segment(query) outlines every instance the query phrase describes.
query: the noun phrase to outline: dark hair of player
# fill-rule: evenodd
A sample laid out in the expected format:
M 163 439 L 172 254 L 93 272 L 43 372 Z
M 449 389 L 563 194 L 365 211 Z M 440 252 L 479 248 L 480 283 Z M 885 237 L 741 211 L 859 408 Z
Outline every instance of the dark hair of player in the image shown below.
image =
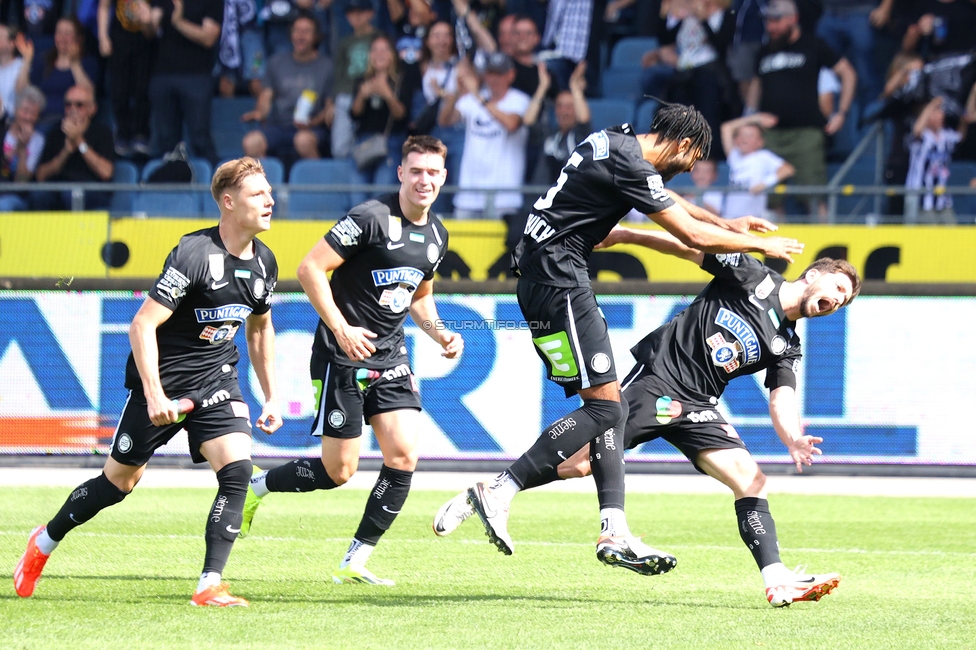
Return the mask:
M 681 104 L 662 102 L 654 117 L 648 134 L 657 135 L 658 141 L 663 140 L 677 143 L 686 137 L 691 139 L 691 151 L 699 151 L 699 159 L 705 159 L 709 157 L 712 139 L 711 130 L 703 115 L 692 106 L 686 106 Z
M 220 205 L 221 197 L 226 190 L 240 188 L 244 179 L 253 174 L 265 174 L 262 164 L 256 159 L 249 157 L 243 157 L 238 159 L 231 160 L 219 166 L 215 172 L 212 181 L 211 192 L 214 199 Z
M 852 293 L 850 298 L 845 304 L 845 306 L 851 302 L 859 293 L 861 286 L 861 280 L 857 271 L 847 260 L 827 258 L 825 257 L 818 259 L 808 266 L 799 277 L 802 278 L 808 271 L 813 269 L 818 270 L 821 274 L 840 273 L 847 275 L 850 278 L 852 286 Z
M 409 136 L 402 146 L 402 160 L 406 160 L 407 156 L 411 153 L 427 154 L 428 153 L 439 155 L 445 158 L 446 162 L 447 148 L 442 141 L 435 137 L 428 135 Z

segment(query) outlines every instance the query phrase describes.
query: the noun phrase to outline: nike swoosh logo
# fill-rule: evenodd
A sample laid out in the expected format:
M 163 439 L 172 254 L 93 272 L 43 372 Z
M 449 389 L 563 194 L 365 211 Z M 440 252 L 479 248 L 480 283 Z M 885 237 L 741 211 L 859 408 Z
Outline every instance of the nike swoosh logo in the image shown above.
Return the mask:
M 229 525 L 225 527 L 227 531 L 233 534 L 236 534 L 240 532 L 240 528 L 234 529 Z
M 557 455 L 563 460 L 567 460 L 568 459 L 564 456 L 562 451 L 557 451 Z
M 401 512 L 400 510 L 396 511 L 392 511 L 385 505 L 381 508 L 385 511 L 391 514 L 398 514 Z
M 225 286 L 229 283 L 229 281 L 225 281 L 225 282 L 219 284 L 215 282 L 212 282 L 211 286 L 212 290 L 216 290 Z
M 79 524 L 82 522 L 78 522 L 75 518 L 73 514 L 74 513 L 69 513 L 69 518 L 75 523 Z
M 394 244 L 393 242 L 388 242 L 387 245 L 388 250 L 394 250 L 404 246 L 406 242 L 402 242 L 398 244 Z
M 750 294 L 748 300 L 756 306 L 761 310 L 765 309 L 763 305 L 759 302 L 759 300 L 754 294 Z

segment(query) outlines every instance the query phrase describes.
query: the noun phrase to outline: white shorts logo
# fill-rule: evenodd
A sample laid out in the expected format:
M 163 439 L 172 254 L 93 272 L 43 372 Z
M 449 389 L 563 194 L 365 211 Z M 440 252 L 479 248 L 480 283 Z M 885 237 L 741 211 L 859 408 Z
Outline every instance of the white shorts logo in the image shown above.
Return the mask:
M 597 353 L 592 358 L 590 364 L 594 372 L 601 374 L 609 371 L 611 364 L 610 358 L 605 353 Z
M 123 454 L 128 452 L 132 447 L 132 441 L 129 435 L 123 432 L 119 437 L 116 445 L 119 452 Z
M 329 413 L 328 418 L 329 423 L 332 428 L 337 429 L 341 427 L 345 424 L 346 420 L 345 414 L 341 410 L 335 409 Z

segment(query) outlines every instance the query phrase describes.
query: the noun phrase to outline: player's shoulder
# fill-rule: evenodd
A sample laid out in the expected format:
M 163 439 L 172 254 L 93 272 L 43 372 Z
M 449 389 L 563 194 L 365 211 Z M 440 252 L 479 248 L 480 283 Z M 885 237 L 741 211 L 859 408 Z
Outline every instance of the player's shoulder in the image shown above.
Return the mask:
M 383 195 L 363 202 L 355 206 L 348 212 L 348 216 L 352 217 L 357 220 L 365 221 L 372 220 L 384 220 L 392 214 L 394 204 L 392 198 L 396 195 Z
M 265 260 L 269 261 L 276 266 L 277 265 L 276 256 L 270 247 L 259 239 L 254 237 L 255 255 L 258 259 L 263 261 Z
M 185 234 L 180 239 L 176 247 L 183 255 L 192 255 L 195 253 L 207 253 L 211 252 L 215 249 L 219 249 L 214 239 L 215 234 L 217 230 L 217 226 L 213 226 Z
M 431 211 L 428 214 L 428 223 L 430 228 L 433 232 L 438 242 L 442 244 L 447 242 L 449 235 L 449 233 L 440 216 Z

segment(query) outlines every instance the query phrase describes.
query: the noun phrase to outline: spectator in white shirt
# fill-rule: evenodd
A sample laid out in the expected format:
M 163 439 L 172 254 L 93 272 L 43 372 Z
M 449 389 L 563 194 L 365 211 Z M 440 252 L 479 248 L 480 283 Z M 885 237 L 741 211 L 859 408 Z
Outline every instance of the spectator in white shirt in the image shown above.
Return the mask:
M 794 166 L 765 148 L 763 130 L 775 126 L 777 122 L 776 116 L 769 113 L 756 113 L 748 116 L 728 121 L 722 124 L 721 131 L 723 146 L 727 152 L 727 160 L 729 167 L 729 186 L 743 191 L 728 193 L 725 198 L 721 216 L 730 219 L 747 216 L 767 217 L 767 191 L 795 174 Z
M 0 119 L 5 120 L 13 115 L 16 95 L 16 81 L 24 60 L 16 56 L 16 49 L 14 41 L 17 32 L 16 28 L 0 24 Z

